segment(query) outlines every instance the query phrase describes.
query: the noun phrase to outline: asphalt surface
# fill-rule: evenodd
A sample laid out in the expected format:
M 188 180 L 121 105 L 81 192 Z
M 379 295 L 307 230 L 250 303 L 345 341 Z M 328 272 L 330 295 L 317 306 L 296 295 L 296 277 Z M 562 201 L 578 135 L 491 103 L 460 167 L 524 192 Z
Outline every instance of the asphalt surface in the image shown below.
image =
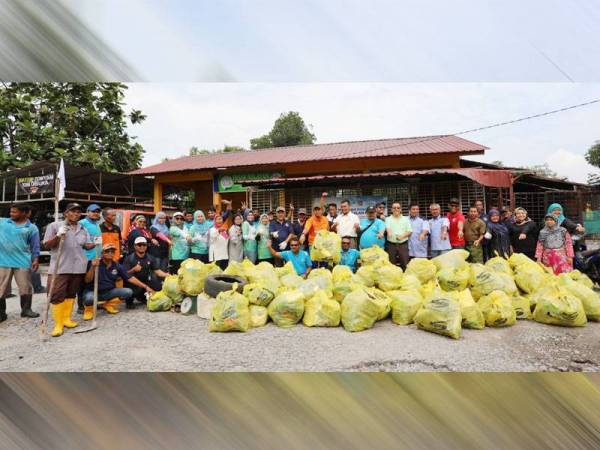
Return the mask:
M 565 328 L 545 325 L 529 321 L 520 321 L 514 326 L 506 328 L 487 328 L 483 330 L 464 330 L 459 341 L 420 330 L 413 326 L 397 326 L 388 319 L 377 323 L 373 329 L 351 334 L 342 328 L 307 328 L 301 324 L 288 329 L 281 329 L 270 323 L 265 327 L 250 330 L 246 333 L 208 333 L 206 320 L 196 316 L 184 316 L 173 312 L 150 313 L 140 306 L 135 310 L 125 310 L 121 304 L 121 313 L 114 316 L 99 312 L 97 330 L 79 335 L 67 329 L 63 336 L 42 342 L 39 336 L 39 319 L 20 318 L 18 298 L 9 298 L 8 302 L 8 320 L 0 324 L 0 371 L 600 371 L 600 323 L 591 323 L 581 328 Z M 41 313 L 45 295 L 39 294 L 34 296 L 34 309 Z M 88 326 L 78 315 L 74 315 L 82 327 Z

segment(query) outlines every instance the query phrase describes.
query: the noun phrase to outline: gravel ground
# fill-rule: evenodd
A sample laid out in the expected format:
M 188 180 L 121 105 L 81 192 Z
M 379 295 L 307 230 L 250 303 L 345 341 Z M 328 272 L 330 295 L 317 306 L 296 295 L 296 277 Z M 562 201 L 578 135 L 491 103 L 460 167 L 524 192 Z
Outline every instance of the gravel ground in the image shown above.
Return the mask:
M 373 329 L 351 334 L 340 328 L 310 328 L 299 325 L 289 329 L 281 329 L 272 324 L 244 333 L 208 333 L 206 320 L 196 316 L 185 316 L 170 312 L 150 313 L 140 306 L 134 310 L 127 310 L 121 305 L 122 312 L 114 316 L 99 311 L 97 330 L 77 335 L 68 329 L 63 336 L 42 342 L 39 337 L 39 319 L 20 318 L 18 298 L 9 298 L 8 302 L 8 320 L 0 325 L 0 371 L 600 371 L 600 323 L 590 323 L 584 328 L 566 328 L 543 325 L 530 321 L 520 321 L 514 326 L 500 329 L 464 330 L 459 341 L 419 330 L 414 326 L 397 326 L 388 319 L 377 323 Z M 45 294 L 34 296 L 34 309 L 41 312 Z M 77 321 L 82 316 L 74 315 Z

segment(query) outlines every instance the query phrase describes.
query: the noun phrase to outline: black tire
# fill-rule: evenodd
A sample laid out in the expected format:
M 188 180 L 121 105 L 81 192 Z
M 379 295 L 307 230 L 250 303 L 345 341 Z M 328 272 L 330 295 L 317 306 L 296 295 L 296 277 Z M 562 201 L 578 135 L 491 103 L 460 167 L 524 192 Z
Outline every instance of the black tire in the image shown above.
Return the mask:
M 228 291 L 232 290 L 233 284 L 238 283 L 237 291 L 241 293 L 243 292 L 243 287 L 246 283 L 244 279 L 238 276 L 219 274 L 210 275 L 206 278 L 204 287 L 204 291 L 207 295 L 211 297 L 216 298 L 220 292 Z

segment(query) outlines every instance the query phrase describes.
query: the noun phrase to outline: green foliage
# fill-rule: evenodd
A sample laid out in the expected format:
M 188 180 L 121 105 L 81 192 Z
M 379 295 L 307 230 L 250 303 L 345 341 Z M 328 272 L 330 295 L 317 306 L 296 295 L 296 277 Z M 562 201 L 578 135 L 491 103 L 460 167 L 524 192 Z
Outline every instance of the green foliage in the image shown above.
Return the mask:
M 189 153 L 188 151 L 189 156 L 193 156 L 209 154 L 216 153 L 225 153 L 245 151 L 245 149 L 241 147 L 235 146 L 231 146 L 225 145 L 224 148 L 220 149 L 211 150 L 207 149 L 199 149 L 198 147 L 194 146 L 190 148 Z
M 313 144 L 316 140 L 315 135 L 311 132 L 312 126 L 307 126 L 304 121 L 300 116 L 298 112 L 291 111 L 287 113 L 282 113 L 278 119 L 276 120 L 272 129 L 268 134 L 250 140 L 251 148 L 255 149 L 301 145 L 306 145 Z
M 590 164 L 596 167 L 600 167 L 600 141 L 596 141 L 587 151 L 585 157 L 586 161 Z
M 66 162 L 81 166 L 90 165 L 100 170 L 126 172 L 140 167 L 144 150 L 127 132 L 127 120 L 132 124 L 142 123 L 146 117 L 140 110 L 132 110 L 127 115 L 122 106 L 126 85 L 119 83 L 95 83 L 1 83 L 0 88 L 0 171 L 25 166 L 35 161 L 56 161 L 63 157 Z
M 538 176 L 549 178 L 562 179 L 563 181 L 567 177 L 561 177 L 554 171 L 549 167 L 548 162 L 543 164 L 535 165 L 524 167 L 522 168 L 527 169 L 532 171 Z

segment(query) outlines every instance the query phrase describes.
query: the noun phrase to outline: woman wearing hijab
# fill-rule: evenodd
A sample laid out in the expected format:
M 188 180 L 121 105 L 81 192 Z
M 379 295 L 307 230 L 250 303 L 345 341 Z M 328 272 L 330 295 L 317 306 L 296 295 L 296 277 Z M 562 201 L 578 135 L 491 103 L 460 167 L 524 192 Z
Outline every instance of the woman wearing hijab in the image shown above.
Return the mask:
M 269 246 L 268 242 L 270 238 L 269 227 L 270 222 L 267 214 L 262 214 L 259 219 L 259 223 L 256 228 L 257 238 L 257 254 L 258 262 L 266 262 L 273 263 L 273 258 L 269 250 Z
M 153 238 L 159 245 L 151 245 L 148 250 L 148 253 L 153 256 L 158 260 L 160 270 L 167 272 L 169 261 L 169 249 L 171 245 L 171 241 L 169 237 L 169 228 L 166 223 L 167 219 L 167 215 L 162 211 L 157 213 L 150 228 L 150 232 Z
M 487 243 L 487 246 L 490 258 L 497 256 L 500 256 L 507 259 L 511 254 L 510 245 L 510 237 L 508 227 L 501 221 L 500 212 L 496 209 L 492 209 L 488 214 L 487 230 L 484 236 Z
M 191 252 L 191 258 L 199 260 L 204 263 L 208 263 L 208 245 L 210 225 L 206 219 L 206 218 L 202 210 L 198 210 L 194 212 L 193 223 L 189 230 L 190 236 L 192 237 Z
M 233 223 L 229 229 L 229 240 L 228 247 L 229 261 L 241 262 L 244 258 L 243 237 L 242 229 L 243 219 L 240 214 L 236 214 L 233 219 Z
M 531 259 L 535 261 L 535 256 L 538 237 L 538 227 L 536 223 L 528 217 L 528 212 L 523 208 L 519 207 L 514 210 L 514 223 L 508 225 L 510 235 L 510 239 L 513 252 L 524 254 Z
M 540 231 L 535 255 L 537 260 L 546 266 L 551 267 L 555 274 L 573 271 L 573 261 L 574 253 L 572 240 L 570 235 L 566 228 L 559 226 L 557 217 L 553 214 L 547 214 L 545 217 L 545 227 Z
M 184 215 L 180 212 L 176 212 L 173 216 L 174 223 L 172 225 L 169 230 L 170 236 L 172 242 L 170 263 L 171 267 L 171 274 L 177 274 L 182 262 L 189 257 L 189 249 L 192 239 L 189 235 L 188 231 L 184 225 Z
M 147 228 L 147 221 L 145 216 L 141 215 L 137 215 L 134 220 L 134 224 L 132 229 L 130 231 L 127 240 L 128 253 L 134 252 L 134 242 L 137 237 L 144 237 L 148 242 L 148 251 L 150 252 L 153 247 L 158 247 L 159 243 L 152 235 Z
M 257 227 L 255 224 L 255 217 L 253 211 L 248 211 L 246 216 L 246 220 L 242 223 L 242 229 L 243 245 L 244 257 L 249 259 L 252 263 L 256 264 L 257 254 L 257 243 L 256 239 L 257 235 Z
M 557 203 L 553 203 L 548 207 L 547 214 L 553 215 L 557 220 L 557 225 L 566 229 L 573 239 L 572 240 L 578 241 L 579 237 L 581 237 L 585 232 L 585 228 L 579 223 L 577 223 L 564 216 L 564 210 L 562 206 Z
M 223 270 L 227 267 L 229 258 L 228 251 L 229 235 L 225 224 L 221 215 L 216 215 L 214 218 L 214 226 L 209 229 L 209 261 L 214 262 Z

